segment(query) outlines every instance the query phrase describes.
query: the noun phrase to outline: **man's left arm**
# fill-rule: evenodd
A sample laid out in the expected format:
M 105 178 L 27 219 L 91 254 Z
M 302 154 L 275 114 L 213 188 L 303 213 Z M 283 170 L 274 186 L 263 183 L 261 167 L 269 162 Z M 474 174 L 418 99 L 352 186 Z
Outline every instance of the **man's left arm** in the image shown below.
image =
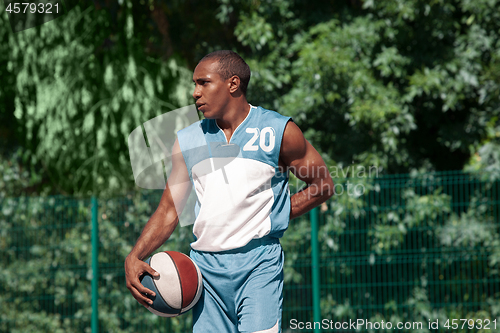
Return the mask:
M 298 126 L 294 122 L 289 121 L 286 126 L 283 136 L 280 155 L 280 163 L 283 167 L 287 168 L 299 179 L 303 181 L 307 184 L 307 188 L 295 194 L 291 198 L 291 210 L 290 219 L 295 218 L 305 213 L 324 202 L 333 195 L 334 189 L 334 185 L 327 167 L 321 156 L 318 152 L 305 138 Z

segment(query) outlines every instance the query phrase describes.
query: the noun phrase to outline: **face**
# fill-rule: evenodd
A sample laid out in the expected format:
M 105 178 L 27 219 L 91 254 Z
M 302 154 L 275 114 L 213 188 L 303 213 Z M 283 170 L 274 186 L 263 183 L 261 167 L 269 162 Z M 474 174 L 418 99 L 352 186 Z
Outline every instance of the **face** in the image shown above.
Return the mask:
M 230 97 L 229 88 L 229 81 L 223 81 L 219 74 L 217 72 L 218 65 L 216 61 L 206 60 L 198 64 L 194 71 L 193 78 L 195 85 L 195 89 L 193 95 L 196 101 L 196 105 L 199 111 L 203 113 L 205 118 L 210 119 L 210 118 L 215 119 L 220 118 L 223 114 Z

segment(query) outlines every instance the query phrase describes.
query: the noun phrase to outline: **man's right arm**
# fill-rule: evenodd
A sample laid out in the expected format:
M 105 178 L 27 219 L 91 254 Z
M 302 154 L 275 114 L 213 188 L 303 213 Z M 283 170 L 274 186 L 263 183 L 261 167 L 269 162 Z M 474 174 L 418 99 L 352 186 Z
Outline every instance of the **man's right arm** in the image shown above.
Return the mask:
M 173 146 L 172 155 L 172 171 L 169 177 L 158 207 L 145 226 L 133 249 L 127 257 L 125 261 L 125 271 L 127 286 L 135 299 L 141 304 L 147 307 L 153 302 L 145 296 L 146 294 L 155 295 L 152 291 L 144 287 L 140 282 L 140 278 L 143 274 L 148 273 L 155 276 L 158 274 L 146 263 L 143 260 L 162 245 L 168 239 L 175 229 L 179 220 L 178 216 L 182 211 L 190 191 L 191 185 L 185 163 L 177 139 Z

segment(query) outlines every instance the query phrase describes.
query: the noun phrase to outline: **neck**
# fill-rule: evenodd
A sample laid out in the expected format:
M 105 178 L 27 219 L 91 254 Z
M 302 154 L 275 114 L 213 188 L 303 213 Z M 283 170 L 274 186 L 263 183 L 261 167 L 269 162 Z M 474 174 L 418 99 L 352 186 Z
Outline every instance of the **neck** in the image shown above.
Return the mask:
M 240 103 L 229 108 L 228 109 L 221 118 L 216 119 L 218 126 L 227 134 L 231 135 L 234 131 L 243 121 L 247 116 L 251 108 L 246 99 L 244 102 Z
M 241 103 L 238 107 L 229 108 L 227 112 L 225 112 L 223 117 L 216 119 L 216 122 L 223 132 L 226 137 L 227 142 L 229 142 L 233 134 L 236 129 L 244 120 L 247 116 L 250 111 L 250 106 L 245 99 L 245 104 Z

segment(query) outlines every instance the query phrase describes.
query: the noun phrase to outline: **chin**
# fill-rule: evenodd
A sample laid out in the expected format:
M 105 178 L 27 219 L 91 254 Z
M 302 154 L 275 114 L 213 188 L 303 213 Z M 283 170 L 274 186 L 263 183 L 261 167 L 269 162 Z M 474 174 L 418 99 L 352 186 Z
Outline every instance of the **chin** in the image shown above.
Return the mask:
M 215 119 L 217 118 L 216 114 L 209 111 L 205 111 L 207 112 L 202 112 L 203 115 L 205 119 Z
M 202 112 L 204 118 L 207 119 L 212 119 L 212 117 L 210 117 L 210 113 L 208 112 Z

